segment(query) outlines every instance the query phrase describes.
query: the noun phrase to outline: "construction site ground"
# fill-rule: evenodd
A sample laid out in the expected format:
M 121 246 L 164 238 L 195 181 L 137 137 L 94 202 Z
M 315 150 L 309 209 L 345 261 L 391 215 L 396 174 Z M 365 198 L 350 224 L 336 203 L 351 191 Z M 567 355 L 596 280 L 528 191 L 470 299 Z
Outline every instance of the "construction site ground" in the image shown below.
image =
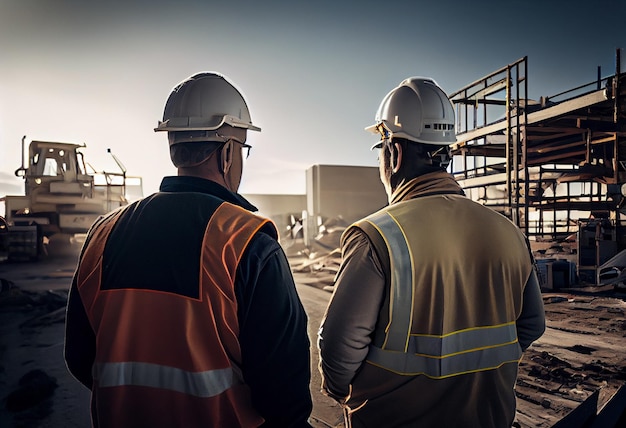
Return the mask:
M 0 300 L 0 427 L 61 427 L 68 428 L 89 426 L 89 391 L 76 382 L 67 372 L 62 356 L 63 340 L 64 306 L 76 260 L 75 254 L 67 254 L 61 257 L 51 257 L 39 262 L 16 262 L 0 264 L 0 276 L 3 280 Z M 595 412 L 603 408 L 626 382 L 626 293 L 607 288 L 588 287 L 584 289 L 557 290 L 543 293 L 548 326 L 545 335 L 527 350 L 521 362 L 517 387 L 518 407 L 516 425 L 520 427 L 553 427 L 585 403 Z M 314 406 L 311 421 L 314 427 L 342 427 L 340 407 L 321 393 L 316 342 L 317 330 L 332 291 L 332 281 L 338 262 L 336 257 L 317 259 L 296 254 L 290 256 L 299 294 L 309 318 L 309 332 L 311 340 L 312 372 L 311 390 Z M 33 373 L 45 374 L 38 384 L 29 389 L 28 379 L 34 377 Z
M 516 427 L 567 427 L 582 426 L 585 417 L 590 419 L 604 409 L 608 412 L 610 402 L 613 419 L 618 418 L 626 427 L 626 415 L 619 417 L 615 413 L 622 414 L 626 409 L 626 387 L 620 390 L 626 382 L 626 290 L 609 287 L 586 287 L 545 291 L 543 297 L 547 324 L 546 333 L 523 354 L 516 387 L 517 403 Z M 339 253 L 335 251 L 329 254 L 322 251 L 320 256 L 292 257 L 292 268 L 298 284 L 313 286 L 327 292 L 331 296 L 333 280 L 340 262 Z

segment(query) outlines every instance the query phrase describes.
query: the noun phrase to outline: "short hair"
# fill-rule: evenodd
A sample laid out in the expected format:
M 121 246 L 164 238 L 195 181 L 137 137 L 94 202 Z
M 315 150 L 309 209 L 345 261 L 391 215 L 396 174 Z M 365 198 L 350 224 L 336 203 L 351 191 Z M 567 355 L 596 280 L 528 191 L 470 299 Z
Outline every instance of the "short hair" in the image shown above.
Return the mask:
M 170 145 L 170 157 L 175 167 L 181 168 L 197 166 L 205 161 L 218 149 L 224 144 L 222 142 L 212 141 L 206 142 L 186 142 Z

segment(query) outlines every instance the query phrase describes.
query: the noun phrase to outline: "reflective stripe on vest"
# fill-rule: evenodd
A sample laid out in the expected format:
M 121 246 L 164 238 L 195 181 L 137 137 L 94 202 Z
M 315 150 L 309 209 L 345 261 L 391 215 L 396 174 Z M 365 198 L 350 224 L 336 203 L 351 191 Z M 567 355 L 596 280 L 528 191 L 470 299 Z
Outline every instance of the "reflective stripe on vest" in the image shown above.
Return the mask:
M 413 274 L 415 264 L 404 231 L 395 217 L 389 212 L 385 210 L 374 214 L 367 219 L 381 234 L 389 250 L 391 271 L 389 323 L 386 329 L 386 337 L 381 349 L 371 345 L 367 358 L 370 363 L 402 375 L 417 375 L 421 374 L 434 378 L 444 378 L 474 372 L 493 369 L 510 362 L 518 362 L 522 354 L 518 342 L 515 322 L 492 326 L 483 326 L 456 331 L 441 335 L 411 334 L 415 287 Z
M 410 353 L 385 350 L 371 346 L 366 360 L 373 364 L 402 375 L 418 375 L 422 374 L 432 378 L 444 378 L 474 372 L 495 369 L 507 363 L 518 362 L 521 354 L 516 334 L 515 323 L 511 323 L 500 326 L 472 329 L 456 332 L 443 336 L 415 335 L 411 337 Z M 425 352 L 429 348 L 431 353 Z
M 190 372 L 178 368 L 148 363 L 132 362 L 118 362 L 116 363 L 104 363 L 96 364 L 94 368 L 94 377 L 98 382 L 99 387 L 134 386 L 143 386 L 164 389 L 183 393 L 203 398 L 215 396 L 231 388 L 234 383 L 233 372 L 231 368 L 211 370 L 200 372 Z
M 381 211 L 368 218 L 369 222 L 379 230 L 389 250 L 390 256 L 391 278 L 391 291 L 389 324 L 386 329 L 387 333 L 383 348 L 389 350 L 407 352 L 412 321 L 414 294 L 413 273 L 411 255 L 402 229 L 393 217 L 387 211 Z

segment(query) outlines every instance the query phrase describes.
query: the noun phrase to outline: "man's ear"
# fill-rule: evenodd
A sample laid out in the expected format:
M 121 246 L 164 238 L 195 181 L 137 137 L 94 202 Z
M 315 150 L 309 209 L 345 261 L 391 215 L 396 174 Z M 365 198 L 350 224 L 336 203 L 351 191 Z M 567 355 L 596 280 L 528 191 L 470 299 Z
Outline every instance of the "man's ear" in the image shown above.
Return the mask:
M 232 140 L 228 140 L 222 147 L 221 152 L 221 159 L 220 161 L 221 171 L 225 176 L 229 171 L 233 161 L 233 144 Z
M 397 173 L 401 167 L 402 161 L 402 146 L 396 142 L 391 145 L 390 150 L 391 154 L 390 159 L 390 165 L 393 173 Z

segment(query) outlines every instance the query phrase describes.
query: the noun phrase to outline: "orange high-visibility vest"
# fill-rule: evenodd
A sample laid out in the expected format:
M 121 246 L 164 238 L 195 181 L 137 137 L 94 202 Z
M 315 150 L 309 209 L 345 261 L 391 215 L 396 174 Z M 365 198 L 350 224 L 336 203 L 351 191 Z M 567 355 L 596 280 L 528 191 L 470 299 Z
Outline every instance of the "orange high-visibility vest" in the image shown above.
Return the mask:
M 224 202 L 217 209 L 208 222 L 202 243 L 198 298 L 154 290 L 125 288 L 102 290 L 101 283 L 103 252 L 108 236 L 125 209 L 118 210 L 106 221 L 95 227 L 85 248 L 77 273 L 78 289 L 96 338 L 96 354 L 93 372 L 92 406 L 98 427 L 258 427 L 264 420 L 251 405 L 249 388 L 244 383 L 241 372 L 241 352 L 238 339 L 239 329 L 234 282 L 235 274 L 240 258 L 254 234 L 270 221 L 255 215 L 235 205 Z

